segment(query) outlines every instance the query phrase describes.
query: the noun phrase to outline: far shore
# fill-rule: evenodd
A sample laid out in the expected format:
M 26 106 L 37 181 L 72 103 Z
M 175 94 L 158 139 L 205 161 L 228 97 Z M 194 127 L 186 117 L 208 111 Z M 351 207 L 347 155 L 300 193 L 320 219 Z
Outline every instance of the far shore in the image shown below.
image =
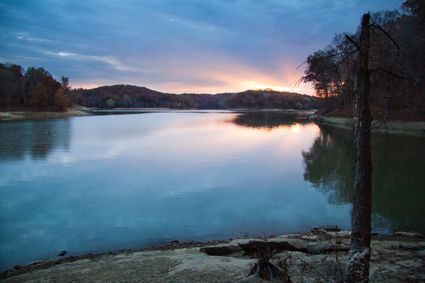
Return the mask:
M 81 106 L 75 106 L 63 112 L 46 111 L 16 110 L 0 111 L 0 121 L 32 120 L 39 119 L 70 118 L 69 117 L 94 115 L 111 114 L 127 114 L 150 113 L 167 113 L 171 112 L 182 113 L 207 113 L 211 112 L 218 113 L 234 113 L 257 112 L 277 112 L 288 113 L 300 116 L 300 117 L 305 118 L 310 115 L 314 114 L 315 110 L 279 109 L 249 109 L 245 108 L 231 109 L 185 109 L 163 108 L 118 108 L 108 109 L 88 108 Z
M 200 109 L 196 108 L 190 109 L 168 108 L 114 108 L 110 109 L 90 108 L 85 108 L 91 112 L 119 112 L 123 111 L 136 112 L 141 111 L 139 112 L 156 111 L 160 112 L 167 111 L 186 111 L 195 112 L 193 111 L 207 112 L 211 111 L 216 112 L 253 112 L 257 111 L 262 112 L 279 112 L 302 113 L 309 113 L 314 114 L 318 109 L 291 109 L 269 108 L 237 108 L 215 109 Z
M 231 239 L 226 241 L 190 242 L 172 241 L 165 245 L 141 250 L 124 250 L 99 254 L 89 254 L 39 262 L 24 266 L 17 266 L 11 270 L 1 273 L 0 279 L 5 282 L 49 281 L 60 282 L 80 282 L 85 281 L 102 282 L 106 281 L 147 282 L 263 282 L 258 276 L 250 275 L 250 271 L 258 259 L 251 252 L 253 247 L 267 245 L 273 248 L 273 256 L 269 261 L 291 278 L 292 282 L 324 282 L 334 281 L 343 268 L 348 258 L 350 231 L 341 231 L 336 227 L 317 227 L 306 233 L 254 238 Z M 392 235 L 375 235 L 372 239 L 372 253 L 370 275 L 370 282 L 418 282 L 425 279 L 425 239 L 423 235 L 413 232 L 396 232 Z
M 158 113 L 208 113 L 212 112 L 217 113 L 236 113 L 259 112 L 277 112 L 291 114 L 295 115 L 298 120 L 306 121 L 307 120 L 314 121 L 320 124 L 324 124 L 336 127 L 348 129 L 352 129 L 352 118 L 331 116 L 321 116 L 315 114 L 317 110 L 313 109 L 309 110 L 289 109 L 249 109 L 245 108 L 233 109 L 183 109 L 161 108 L 120 108 L 106 109 L 88 108 L 77 105 L 63 112 L 43 111 L 20 110 L 0 111 L 0 122 L 5 121 L 30 120 L 51 119 L 67 118 L 79 116 L 118 114 Z M 425 135 L 425 121 L 408 121 L 390 120 L 385 122 L 381 121 L 372 121 L 372 131 L 377 132 L 385 132 L 391 134 L 402 134 Z

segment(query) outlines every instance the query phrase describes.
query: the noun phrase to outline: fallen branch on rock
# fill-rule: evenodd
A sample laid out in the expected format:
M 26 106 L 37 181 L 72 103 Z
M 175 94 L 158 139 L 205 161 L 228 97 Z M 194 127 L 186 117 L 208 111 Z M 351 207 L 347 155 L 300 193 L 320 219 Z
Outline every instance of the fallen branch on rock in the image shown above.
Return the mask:
M 258 276 L 263 279 L 267 280 L 278 279 L 282 281 L 282 282 L 291 283 L 291 281 L 288 272 L 284 270 L 282 271 L 269 261 L 273 255 L 273 251 L 271 247 L 266 245 L 260 244 L 262 242 L 258 242 L 258 244 L 253 246 L 250 246 L 248 252 L 255 250 L 253 256 L 259 260 L 255 263 L 250 272 L 249 275 L 254 275 Z

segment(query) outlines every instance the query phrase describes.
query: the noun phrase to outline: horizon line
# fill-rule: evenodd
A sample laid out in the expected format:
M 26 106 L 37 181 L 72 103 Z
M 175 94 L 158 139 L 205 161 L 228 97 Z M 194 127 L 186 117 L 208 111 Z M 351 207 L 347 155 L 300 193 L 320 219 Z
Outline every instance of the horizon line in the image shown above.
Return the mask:
M 135 84 L 118 83 L 116 84 L 94 85 L 94 83 L 92 87 L 88 86 L 89 87 L 71 87 L 75 90 L 79 89 L 86 90 L 90 90 L 103 87 L 122 86 L 129 86 L 149 89 L 149 90 L 158 92 L 162 93 L 180 95 L 188 94 L 203 95 L 214 95 L 230 93 L 240 93 L 248 91 L 269 91 L 283 93 L 291 93 L 308 96 L 313 97 L 318 97 L 315 95 L 287 90 L 279 90 L 272 88 L 254 88 L 236 91 L 209 92 L 190 92 L 192 91 L 186 92 L 171 92 L 159 90 L 146 86 L 137 85 Z

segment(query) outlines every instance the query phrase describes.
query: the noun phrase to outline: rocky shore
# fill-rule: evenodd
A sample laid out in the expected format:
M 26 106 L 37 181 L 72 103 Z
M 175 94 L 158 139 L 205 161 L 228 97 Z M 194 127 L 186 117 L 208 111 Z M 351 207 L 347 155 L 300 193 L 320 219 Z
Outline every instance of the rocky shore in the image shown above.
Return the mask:
M 5 282 L 201 282 L 263 282 L 254 269 L 264 255 L 261 251 L 267 250 L 268 260 L 280 274 L 284 275 L 293 282 L 332 282 L 340 277 L 348 256 L 350 232 L 334 229 L 316 228 L 307 233 L 259 238 L 237 239 L 221 242 L 195 243 L 182 243 L 175 241 L 155 249 L 136 251 L 120 251 L 96 255 L 87 255 L 37 263 L 27 266 L 18 266 L 12 270 L 2 273 L 0 279 Z M 370 275 L 370 282 L 423 282 L 425 278 L 425 238 L 418 233 L 398 232 L 391 236 L 374 236 L 372 242 L 372 253 Z M 282 278 L 274 277 L 271 281 L 282 282 Z

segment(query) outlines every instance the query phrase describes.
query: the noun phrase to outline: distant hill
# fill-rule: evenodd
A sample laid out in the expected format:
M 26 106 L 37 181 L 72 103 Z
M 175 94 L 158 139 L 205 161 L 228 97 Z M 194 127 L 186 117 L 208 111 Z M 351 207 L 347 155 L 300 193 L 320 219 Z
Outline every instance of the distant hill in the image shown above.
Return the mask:
M 268 109 L 276 108 L 281 109 L 310 109 L 317 108 L 318 100 L 316 97 L 295 93 L 275 91 L 270 89 L 260 90 L 248 90 L 243 92 L 233 93 L 205 94 L 194 94 L 190 93 L 180 94 L 165 93 L 138 86 L 128 85 L 114 85 L 112 86 L 104 86 L 92 89 L 79 89 L 73 90 L 71 97 L 72 101 L 87 107 L 106 108 L 113 108 L 117 107 L 130 108 L 153 108 L 157 107 L 164 108 L 189 109 L 232 109 L 237 108 Z

